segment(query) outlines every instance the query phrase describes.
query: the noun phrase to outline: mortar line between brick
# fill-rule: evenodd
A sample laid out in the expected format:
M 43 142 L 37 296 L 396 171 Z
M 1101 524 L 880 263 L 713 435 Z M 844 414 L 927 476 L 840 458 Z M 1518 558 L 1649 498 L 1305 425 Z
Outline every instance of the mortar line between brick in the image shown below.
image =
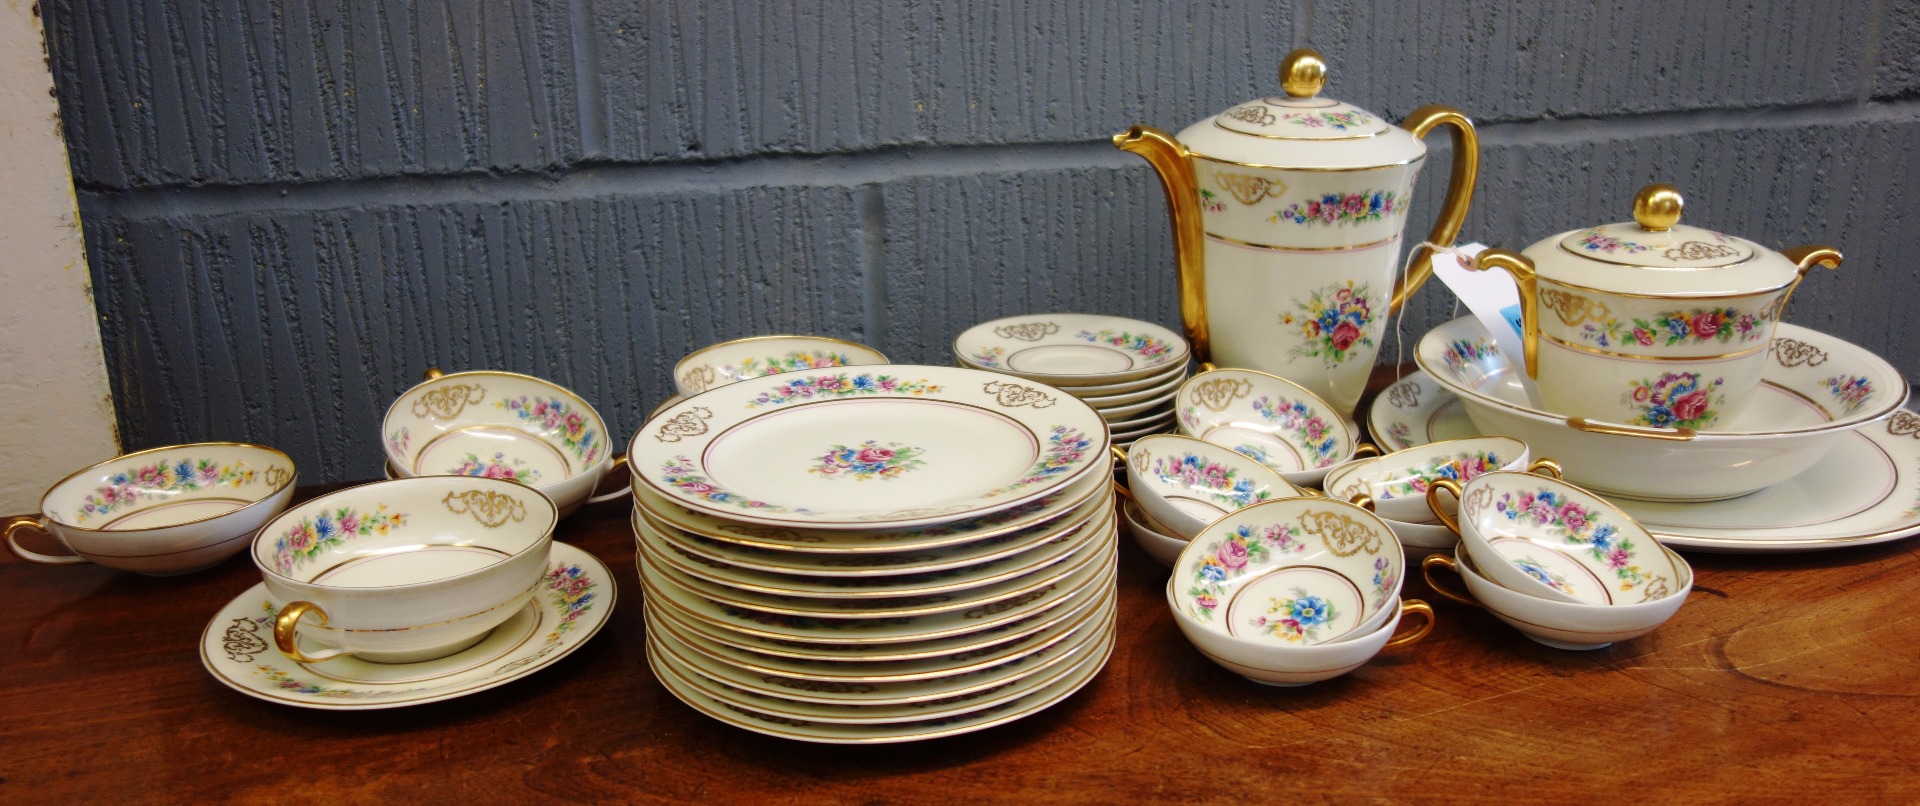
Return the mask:
M 1134 167 L 1142 163 L 1103 141 L 998 145 L 899 146 L 829 155 L 764 155 L 708 162 L 588 164 L 556 176 L 535 173 L 410 176 L 333 180 L 297 184 L 213 185 L 112 190 L 81 188 L 83 213 L 124 220 L 262 212 L 298 212 L 378 206 L 423 206 L 699 194 L 759 187 L 857 187 L 916 177 L 969 176 L 1065 169 Z M 1654 113 L 1633 116 L 1490 123 L 1479 128 L 1483 148 L 1600 142 L 1740 129 L 1771 130 L 1868 123 L 1920 121 L 1920 98 L 1887 102 L 1827 104 L 1785 108 Z

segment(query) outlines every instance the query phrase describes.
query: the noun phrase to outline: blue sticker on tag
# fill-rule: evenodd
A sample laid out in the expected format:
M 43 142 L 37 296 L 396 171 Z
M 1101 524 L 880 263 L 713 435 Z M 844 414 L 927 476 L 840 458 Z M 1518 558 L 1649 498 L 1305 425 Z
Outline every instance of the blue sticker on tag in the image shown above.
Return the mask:
M 1516 335 L 1524 335 L 1522 323 L 1521 307 L 1517 304 L 1503 309 L 1499 311 L 1500 315 L 1505 319 L 1512 328 Z

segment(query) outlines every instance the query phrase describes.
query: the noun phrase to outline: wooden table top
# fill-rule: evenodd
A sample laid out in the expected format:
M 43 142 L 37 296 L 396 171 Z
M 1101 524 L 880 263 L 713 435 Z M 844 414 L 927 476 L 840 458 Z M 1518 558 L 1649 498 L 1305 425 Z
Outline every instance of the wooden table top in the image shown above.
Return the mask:
M 1119 643 L 1110 664 L 1086 689 L 1040 714 L 979 733 L 915 744 L 873 747 L 811 745 L 753 734 L 709 719 L 677 701 L 654 678 L 645 658 L 642 607 L 625 504 L 589 506 L 561 525 L 556 537 L 595 554 L 613 570 L 620 596 L 606 628 L 576 653 L 522 680 L 455 700 L 383 711 L 321 712 L 263 702 L 225 688 L 200 665 L 201 630 L 222 606 L 259 580 L 244 554 L 193 576 L 154 579 L 92 566 L 46 567 L 0 556 L 0 799 L 282 800 L 403 799 L 502 801 L 623 799 L 904 801 L 1037 799 L 1111 802 L 1144 799 L 1275 801 L 1283 793 L 1329 798 L 1584 800 L 1778 799 L 1796 793 L 1832 799 L 1913 800 L 1920 792 L 1920 685 L 1919 554 L 1912 540 L 1801 556 L 1690 555 L 1698 585 L 1676 618 L 1650 635 L 1593 652 L 1558 651 L 1533 643 L 1480 610 L 1439 599 L 1412 573 L 1405 594 L 1434 603 L 1438 626 L 1425 641 L 1383 654 L 1348 676 L 1295 690 L 1258 686 L 1211 664 L 1178 633 L 1161 595 L 1167 572 L 1124 536 L 1119 559 Z

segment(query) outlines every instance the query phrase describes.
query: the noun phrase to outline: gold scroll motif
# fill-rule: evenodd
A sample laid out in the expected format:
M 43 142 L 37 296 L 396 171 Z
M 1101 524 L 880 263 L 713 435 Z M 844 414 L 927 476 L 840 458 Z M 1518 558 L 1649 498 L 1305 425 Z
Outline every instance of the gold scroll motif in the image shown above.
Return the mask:
M 745 537 L 764 540 L 792 543 L 817 543 L 824 542 L 824 538 L 817 535 L 805 534 L 789 529 L 775 527 L 738 524 L 719 526 L 719 530 Z
M 1490 486 L 1482 486 L 1477 488 L 1463 500 L 1461 501 L 1460 512 L 1463 518 L 1473 517 L 1478 513 L 1493 505 L 1494 492 Z
M 1250 394 L 1253 388 L 1252 382 L 1244 379 L 1216 378 L 1195 385 L 1193 396 L 1195 401 L 1215 412 L 1222 412 L 1234 401 Z
M 1339 557 L 1346 557 L 1362 552 L 1372 553 L 1380 550 L 1382 543 L 1380 535 L 1373 529 L 1347 515 L 1336 512 L 1308 510 L 1302 514 L 1299 523 L 1306 533 L 1320 536 L 1329 550 Z
M 1396 407 L 1405 410 L 1417 409 L 1419 402 L 1419 397 L 1423 390 L 1418 383 L 1409 381 L 1392 387 L 1388 393 L 1389 402 Z
M 483 386 L 464 384 L 453 384 L 428 390 L 413 402 L 411 410 L 416 417 L 436 419 L 448 419 L 459 415 L 467 405 L 480 403 L 486 397 L 486 390 Z
M 293 473 L 291 469 L 274 466 L 268 466 L 263 475 L 265 481 L 272 487 L 278 488 L 291 479 Z
M 1699 260 L 1723 257 L 1737 257 L 1741 252 L 1731 246 L 1711 244 L 1699 241 L 1686 241 L 1675 247 L 1666 249 L 1663 254 L 1666 259 L 1675 261 L 1686 260 Z
M 1034 322 L 999 326 L 994 329 L 995 334 L 1003 338 L 1013 339 L 1029 342 L 1037 341 L 1045 336 L 1055 334 L 1061 329 L 1057 323 L 1049 322 Z
M 699 393 L 707 390 L 716 378 L 716 372 L 711 366 L 701 365 L 691 369 L 682 376 L 681 383 L 692 393 Z
M 1654 576 L 1643 589 L 1642 603 L 1652 601 L 1666 597 L 1671 591 L 1668 581 L 1664 576 Z
M 1288 189 L 1284 182 L 1250 174 L 1217 172 L 1212 177 L 1237 200 L 1243 205 L 1251 206 L 1269 197 L 1278 197 Z
M 1782 367 L 1818 366 L 1830 359 L 1827 353 L 1814 346 L 1798 340 L 1786 337 L 1777 337 L 1772 344 L 1772 351 L 1776 360 Z
M 1145 449 L 1135 449 L 1129 453 L 1129 462 L 1135 472 L 1144 476 L 1148 471 L 1151 455 L 1149 451 Z
M 254 661 L 255 656 L 268 650 L 270 645 L 259 635 L 260 622 L 247 618 L 235 618 L 223 635 L 222 648 L 230 660 L 241 663 L 250 663 Z
M 1901 409 L 1895 413 L 1888 425 L 1889 434 L 1895 436 L 1908 436 L 1920 441 L 1920 417 Z
M 1277 122 L 1277 117 L 1269 111 L 1268 106 L 1256 104 L 1229 110 L 1222 115 L 1258 126 L 1271 126 Z
M 477 522 L 489 529 L 497 528 L 510 520 L 516 522 L 524 520 L 526 513 L 526 505 L 513 495 L 485 490 L 471 490 L 461 493 L 448 493 L 442 502 L 453 514 L 472 514 Z
M 1057 402 L 1054 398 L 1037 389 L 1019 384 L 997 381 L 991 381 L 983 384 L 982 391 L 995 396 L 995 402 L 1005 408 L 1031 407 L 1037 409 L 1052 407 Z
M 709 408 L 695 407 L 670 418 L 661 425 L 655 436 L 657 441 L 667 443 L 679 442 L 682 438 L 703 435 L 710 429 L 706 422 L 713 415 Z
M 1586 322 L 1604 324 L 1610 314 L 1608 307 L 1603 303 L 1587 297 L 1554 289 L 1540 289 L 1539 300 L 1542 305 L 1553 311 L 1564 324 L 1570 327 L 1578 326 Z

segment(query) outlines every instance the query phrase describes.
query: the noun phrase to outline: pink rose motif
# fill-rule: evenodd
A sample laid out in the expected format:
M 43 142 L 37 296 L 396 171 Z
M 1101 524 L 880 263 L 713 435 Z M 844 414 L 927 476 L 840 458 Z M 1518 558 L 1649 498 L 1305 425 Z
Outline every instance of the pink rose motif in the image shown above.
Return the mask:
M 1650 346 L 1653 342 L 1653 336 L 1648 330 L 1641 328 L 1635 328 L 1632 334 L 1634 339 L 1640 344 L 1644 346 Z
M 340 520 L 340 525 L 343 532 L 349 534 L 353 534 L 359 532 L 360 519 L 358 514 L 350 514 Z
M 1583 530 L 1587 524 L 1588 512 L 1578 504 L 1569 502 L 1560 511 L 1561 520 L 1569 531 L 1576 533 Z
M 1705 390 L 1696 390 L 1674 401 L 1671 406 L 1674 416 L 1679 420 L 1685 421 L 1697 419 L 1706 413 L 1709 401 Z
M 483 473 L 483 477 L 493 479 L 513 479 L 515 475 L 513 470 L 505 465 L 497 464 L 487 466 Z
M 856 460 L 861 463 L 884 463 L 893 459 L 895 455 L 894 451 L 888 449 L 875 447 L 866 447 L 859 450 L 856 456 Z
M 1311 418 L 1305 424 L 1305 429 L 1308 435 L 1309 440 L 1317 442 L 1323 438 L 1326 434 L 1326 424 L 1319 418 Z
M 288 544 L 290 548 L 297 552 L 305 551 L 313 545 L 313 533 L 304 527 L 297 526 L 288 533 Z
M 1229 540 L 1216 551 L 1216 558 L 1228 569 L 1238 569 L 1244 567 L 1248 560 L 1248 552 L 1245 545 L 1236 540 Z
M 1719 312 L 1704 312 L 1693 317 L 1690 324 L 1695 335 L 1703 339 L 1713 337 L 1720 329 L 1722 324 Z
M 685 491 L 690 493 L 702 495 L 711 492 L 716 488 L 713 485 L 702 482 L 690 481 L 679 484 L 680 488 Z
M 1624 548 L 1617 548 L 1608 553 L 1607 557 L 1608 567 L 1617 569 L 1625 567 L 1630 557 Z
M 1554 509 L 1545 502 L 1540 500 L 1534 500 L 1527 508 L 1528 514 L 1536 521 L 1543 523 L 1550 523 L 1554 516 Z
M 1331 334 L 1332 345 L 1338 350 L 1345 351 L 1360 337 L 1360 331 L 1352 322 L 1343 321 L 1335 326 Z
M 1216 599 L 1210 595 L 1203 594 L 1195 598 L 1196 605 L 1204 609 L 1210 610 L 1216 608 L 1218 603 Z
M 1334 296 L 1335 301 L 1339 303 L 1344 303 L 1352 298 L 1353 293 L 1351 289 L 1345 288 L 1337 290 Z

